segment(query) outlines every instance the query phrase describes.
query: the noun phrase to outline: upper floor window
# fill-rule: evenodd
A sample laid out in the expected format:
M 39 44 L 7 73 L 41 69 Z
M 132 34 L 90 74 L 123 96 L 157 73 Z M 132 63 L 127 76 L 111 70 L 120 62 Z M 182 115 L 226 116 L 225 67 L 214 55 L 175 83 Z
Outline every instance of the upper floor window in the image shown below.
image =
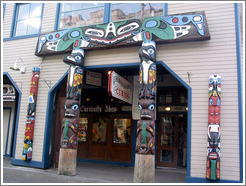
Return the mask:
M 164 3 L 112 3 L 111 6 L 111 21 L 115 21 L 131 19 L 140 19 L 148 17 L 157 16 L 163 16 L 164 14 Z
M 59 24 L 58 29 L 62 29 L 70 27 L 76 27 L 80 26 L 96 24 L 103 23 L 104 11 L 104 3 L 62 3 L 61 6 L 60 11 Z
M 38 34 L 40 30 L 41 23 L 42 7 L 42 3 L 31 3 L 27 4 L 19 3 L 21 4 L 17 4 L 15 23 L 14 31 L 13 35 L 16 36 L 21 36 L 25 35 Z

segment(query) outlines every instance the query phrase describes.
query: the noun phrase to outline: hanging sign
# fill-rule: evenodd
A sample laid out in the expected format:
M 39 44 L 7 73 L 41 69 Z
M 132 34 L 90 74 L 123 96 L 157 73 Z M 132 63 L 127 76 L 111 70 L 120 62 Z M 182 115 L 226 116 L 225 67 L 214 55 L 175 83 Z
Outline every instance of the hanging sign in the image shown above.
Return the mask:
M 126 102 L 130 104 L 132 104 L 132 84 L 124 78 L 115 72 L 114 71 L 110 71 L 109 73 L 108 82 L 108 89 L 109 95 L 116 98 Z
M 86 84 L 91 85 L 97 86 L 101 86 L 102 84 L 102 74 L 100 73 L 90 71 L 86 71 Z

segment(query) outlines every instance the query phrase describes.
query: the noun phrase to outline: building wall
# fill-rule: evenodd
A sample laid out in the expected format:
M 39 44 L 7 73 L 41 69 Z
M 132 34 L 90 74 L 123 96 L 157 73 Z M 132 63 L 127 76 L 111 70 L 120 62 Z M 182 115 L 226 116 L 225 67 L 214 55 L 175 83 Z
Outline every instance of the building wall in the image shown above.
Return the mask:
M 205 171 L 206 153 L 208 114 L 208 77 L 213 74 L 218 74 L 222 76 L 221 121 L 221 179 L 239 180 L 239 139 L 238 103 L 237 66 L 236 47 L 235 20 L 234 3 L 228 3 L 219 4 L 189 3 L 182 4 L 174 3 L 169 3 L 168 10 L 168 14 L 176 14 L 184 12 L 190 12 L 200 10 L 205 10 L 209 29 L 211 37 L 210 41 L 184 43 L 164 46 L 165 54 L 165 61 L 183 80 L 187 81 L 187 76 L 186 72 L 192 72 L 191 81 L 189 84 L 192 88 L 192 109 L 191 162 L 191 177 L 204 177 L 206 173 Z
M 198 177 L 205 178 L 206 165 L 208 112 L 208 77 L 213 74 L 218 74 L 222 76 L 221 136 L 221 179 L 232 180 L 239 180 L 240 173 L 239 170 L 238 101 L 237 72 L 236 46 L 235 33 L 235 16 L 233 3 L 169 3 L 168 6 L 168 14 L 174 14 L 197 11 L 205 11 L 211 38 L 209 41 L 200 41 L 157 45 L 157 61 L 163 61 L 192 88 L 192 118 L 191 123 L 192 127 L 191 136 L 191 177 Z M 37 41 L 37 37 L 23 39 L 6 41 L 3 46 L 3 71 L 8 72 L 19 87 L 22 92 L 15 157 L 17 159 L 21 159 L 24 138 L 25 122 L 27 112 L 28 98 L 29 93 L 32 67 L 37 66 L 41 67 L 36 112 L 36 120 L 34 134 L 33 161 L 42 161 L 44 131 L 46 115 L 47 100 L 47 96 L 50 89 L 44 80 L 50 83 L 52 88 L 68 69 L 68 66 L 62 62 L 63 55 L 55 55 L 42 58 L 34 55 Z M 134 63 L 139 62 L 138 51 L 140 47 L 125 47 L 112 49 L 92 51 L 86 51 L 85 62 L 85 66 Z M 54 31 L 57 5 L 45 3 L 44 8 L 41 33 L 45 33 Z M 8 2 L 6 5 L 3 27 L 3 34 L 4 38 L 8 38 L 10 34 L 14 4 Z M 24 75 L 19 72 L 8 70 L 18 56 L 22 58 L 27 70 Z M 189 83 L 187 72 L 191 73 L 191 78 Z

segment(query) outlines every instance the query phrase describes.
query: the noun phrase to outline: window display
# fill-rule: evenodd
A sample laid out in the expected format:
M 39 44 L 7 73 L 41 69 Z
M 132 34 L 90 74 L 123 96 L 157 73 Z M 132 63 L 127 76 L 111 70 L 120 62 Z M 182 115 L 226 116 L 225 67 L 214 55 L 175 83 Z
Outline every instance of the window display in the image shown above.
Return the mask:
M 173 118 L 163 117 L 162 120 L 162 127 L 161 142 L 161 146 L 165 145 L 166 146 L 173 146 L 174 144 L 174 133 Z
M 131 119 L 114 119 L 114 136 L 113 143 L 117 143 L 126 144 L 130 142 L 130 133 L 131 123 Z
M 78 141 L 86 141 L 88 124 L 88 119 L 86 118 L 80 118 L 79 122 L 78 133 Z
M 93 127 L 92 130 L 92 142 L 104 143 L 107 142 L 106 133 L 107 135 L 107 127 L 108 119 L 106 118 L 94 118 L 94 120 L 92 126 Z

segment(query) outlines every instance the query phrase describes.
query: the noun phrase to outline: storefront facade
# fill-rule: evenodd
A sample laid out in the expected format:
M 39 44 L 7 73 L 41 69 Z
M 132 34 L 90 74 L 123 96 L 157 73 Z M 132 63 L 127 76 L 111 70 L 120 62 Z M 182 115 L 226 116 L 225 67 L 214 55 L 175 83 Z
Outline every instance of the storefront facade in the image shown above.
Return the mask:
M 207 144 L 208 102 L 208 77 L 213 74 L 219 74 L 222 78 L 221 133 L 221 182 L 242 182 L 243 178 L 242 91 L 242 41 L 241 4 L 225 3 L 216 4 L 212 3 L 158 3 L 157 10 L 155 16 L 161 16 L 199 11 L 205 11 L 211 39 L 204 41 L 158 44 L 157 49 L 157 106 L 156 129 L 158 134 L 156 138 L 156 166 L 171 167 L 185 166 L 187 170 L 187 182 L 205 182 L 206 170 Z M 4 84 L 11 84 L 15 87 L 18 97 L 14 111 L 16 118 L 13 125 L 14 131 L 12 137 L 13 143 L 12 164 L 42 168 L 58 164 L 59 152 L 61 120 L 64 112 L 64 104 L 68 66 L 62 62 L 64 54 L 48 55 L 40 58 L 34 55 L 39 35 L 53 32 L 62 28 L 80 26 L 76 24 L 76 16 L 69 22 L 65 15 L 69 13 L 65 5 L 53 3 L 46 3 L 37 5 L 40 12 L 35 18 L 40 20 L 40 27 L 36 27 L 37 33 L 33 34 L 28 34 L 29 27 L 26 28 L 27 33 L 22 33 L 20 27 L 22 19 L 18 13 L 22 9 L 21 4 L 7 3 L 5 6 L 3 28 L 3 66 Z M 84 161 L 134 166 L 136 138 L 136 127 L 137 119 L 133 115 L 137 113 L 133 111 L 132 105 L 108 96 L 107 89 L 107 72 L 112 69 L 125 78 L 137 87 L 133 80 L 139 75 L 139 62 L 138 51 L 140 46 L 121 47 L 86 51 L 84 70 L 99 74 L 100 85 L 91 84 L 84 79 L 81 100 L 78 149 L 78 161 Z M 37 101 L 32 160 L 28 162 L 22 160 L 27 109 L 32 67 L 40 67 L 40 77 Z M 115 21 L 123 14 L 115 14 L 117 9 L 125 10 L 123 5 L 107 4 L 103 5 L 99 3 L 94 9 L 102 13 L 102 18 L 96 20 L 101 23 Z M 10 69 L 19 57 L 26 68 L 24 74 Z M 180 149 L 182 134 L 186 135 L 186 145 Z M 122 19 L 132 19 L 131 14 Z M 8 103 L 4 101 L 4 107 L 8 107 Z M 187 158 L 183 154 L 187 149 Z M 30 12 L 33 6 L 29 6 Z M 167 135 L 167 131 L 172 133 Z

